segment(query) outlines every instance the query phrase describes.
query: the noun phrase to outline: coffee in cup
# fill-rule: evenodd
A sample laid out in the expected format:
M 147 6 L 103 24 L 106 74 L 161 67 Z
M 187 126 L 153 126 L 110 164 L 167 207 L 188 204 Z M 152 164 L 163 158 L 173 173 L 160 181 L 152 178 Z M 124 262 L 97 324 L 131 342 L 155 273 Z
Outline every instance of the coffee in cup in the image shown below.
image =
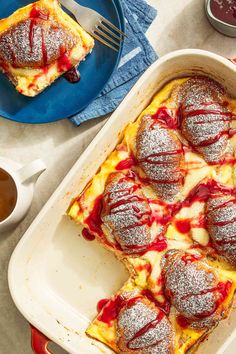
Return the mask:
M 0 168 L 0 222 L 6 219 L 13 211 L 15 207 L 17 200 L 17 190 L 16 185 L 12 177 L 5 170 Z

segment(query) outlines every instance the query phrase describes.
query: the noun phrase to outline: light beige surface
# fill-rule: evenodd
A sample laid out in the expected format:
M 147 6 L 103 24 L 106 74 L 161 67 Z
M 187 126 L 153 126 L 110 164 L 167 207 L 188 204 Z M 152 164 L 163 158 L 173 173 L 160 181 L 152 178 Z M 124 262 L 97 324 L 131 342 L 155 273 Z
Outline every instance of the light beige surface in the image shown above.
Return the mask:
M 0 354 L 27 354 L 32 353 L 30 346 L 29 326 L 16 309 L 10 297 L 7 282 L 7 269 L 10 256 L 15 246 L 34 218 L 76 160 L 105 122 L 105 119 L 92 121 L 76 128 L 67 120 L 48 125 L 33 126 L 14 123 L 0 118 L 0 155 L 13 159 L 22 163 L 26 163 L 37 157 L 43 158 L 48 165 L 48 169 L 39 180 L 35 193 L 34 201 L 29 213 L 23 222 L 12 232 L 1 235 L 0 240 Z M 204 0 L 150 0 L 149 2 L 158 9 L 159 15 L 148 32 L 148 36 L 160 56 L 173 50 L 185 48 L 197 48 L 206 49 L 230 57 L 236 57 L 235 40 L 225 37 L 217 32 L 208 24 L 204 12 Z M 53 346 L 53 354 L 61 354 L 66 352 Z

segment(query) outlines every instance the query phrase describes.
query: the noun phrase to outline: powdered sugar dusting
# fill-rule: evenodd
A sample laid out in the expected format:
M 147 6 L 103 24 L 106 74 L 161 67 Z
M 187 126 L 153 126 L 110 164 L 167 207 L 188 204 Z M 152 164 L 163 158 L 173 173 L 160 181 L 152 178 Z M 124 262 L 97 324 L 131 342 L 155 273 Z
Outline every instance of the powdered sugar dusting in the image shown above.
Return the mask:
M 16 67 L 32 67 L 37 68 L 51 63 L 61 56 L 62 47 L 64 51 L 71 49 L 75 45 L 77 41 L 69 31 L 61 27 L 58 23 L 40 20 L 30 19 L 18 23 L 0 36 L 0 58 L 3 62 L 8 63 Z M 46 58 L 44 57 L 46 52 Z
M 172 352 L 172 336 L 173 334 L 171 326 L 167 318 L 163 315 L 160 321 L 157 321 L 154 326 L 146 330 L 140 335 L 135 338 L 135 335 L 143 329 L 149 324 L 154 322 L 158 317 L 160 310 L 147 302 L 138 301 L 130 307 L 125 307 L 119 314 L 117 325 L 120 339 L 119 342 L 121 349 L 127 350 L 127 344 L 130 350 L 138 350 L 139 353 L 144 354 L 158 353 L 159 354 L 167 354 Z

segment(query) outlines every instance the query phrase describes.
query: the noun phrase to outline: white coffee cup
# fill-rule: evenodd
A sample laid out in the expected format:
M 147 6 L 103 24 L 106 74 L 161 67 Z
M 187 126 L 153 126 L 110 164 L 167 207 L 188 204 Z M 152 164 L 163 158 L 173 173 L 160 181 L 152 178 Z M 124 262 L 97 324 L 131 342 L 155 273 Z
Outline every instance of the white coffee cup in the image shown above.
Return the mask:
M 8 159 L 2 158 L 0 156 L 0 168 L 8 173 L 14 181 L 17 193 L 17 197 L 15 206 L 12 212 L 7 218 L 0 222 L 0 236 L 1 233 L 10 229 L 16 225 L 20 221 L 21 221 L 26 214 L 32 202 L 35 184 L 38 178 L 41 174 L 46 169 L 46 165 L 43 161 L 39 159 L 32 162 L 24 166 L 17 163 Z

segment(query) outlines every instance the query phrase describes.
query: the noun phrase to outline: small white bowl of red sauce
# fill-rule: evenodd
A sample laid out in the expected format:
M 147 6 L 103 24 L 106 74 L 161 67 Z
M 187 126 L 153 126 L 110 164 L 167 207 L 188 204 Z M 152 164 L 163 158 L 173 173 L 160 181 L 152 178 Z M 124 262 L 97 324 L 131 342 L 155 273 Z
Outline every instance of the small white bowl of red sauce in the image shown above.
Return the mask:
M 216 30 L 228 36 L 232 37 L 236 37 L 236 1 L 234 0 L 206 0 L 206 10 L 207 16 L 209 21 Z

